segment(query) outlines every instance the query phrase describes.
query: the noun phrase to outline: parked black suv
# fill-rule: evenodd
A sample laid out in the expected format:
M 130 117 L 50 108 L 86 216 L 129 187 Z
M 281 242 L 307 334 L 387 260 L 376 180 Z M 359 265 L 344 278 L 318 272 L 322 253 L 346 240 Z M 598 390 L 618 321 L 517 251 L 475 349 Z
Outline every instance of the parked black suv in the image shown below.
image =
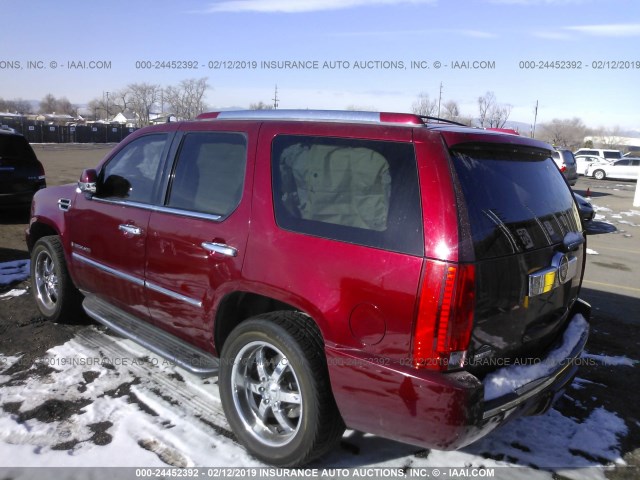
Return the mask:
M 37 158 L 32 148 L 23 135 L 17 133 L 12 129 L 0 128 L 0 207 L 26 207 L 30 205 L 35 192 L 46 187 L 44 168 Z

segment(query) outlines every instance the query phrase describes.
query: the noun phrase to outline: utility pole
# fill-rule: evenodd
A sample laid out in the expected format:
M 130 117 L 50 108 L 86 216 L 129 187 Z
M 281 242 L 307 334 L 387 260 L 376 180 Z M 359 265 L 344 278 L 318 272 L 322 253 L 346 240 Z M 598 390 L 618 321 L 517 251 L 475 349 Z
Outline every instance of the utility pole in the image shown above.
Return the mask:
M 279 101 L 278 94 L 278 90 L 277 83 L 275 87 L 275 92 L 273 100 L 274 104 L 273 103 L 274 109 L 276 109 L 278 108 Z
M 105 143 L 108 143 L 108 136 L 110 123 L 109 120 L 109 93 L 111 93 L 107 91 L 106 94 L 106 115 L 105 136 Z
M 442 92 L 443 88 L 443 84 L 441 81 L 440 84 L 439 96 L 438 105 L 438 112 L 437 117 L 440 118 L 441 106 Z
M 535 138 L 535 132 L 537 120 L 538 108 L 538 100 L 536 100 L 536 104 L 534 112 L 534 122 L 532 128 L 531 134 L 531 138 Z

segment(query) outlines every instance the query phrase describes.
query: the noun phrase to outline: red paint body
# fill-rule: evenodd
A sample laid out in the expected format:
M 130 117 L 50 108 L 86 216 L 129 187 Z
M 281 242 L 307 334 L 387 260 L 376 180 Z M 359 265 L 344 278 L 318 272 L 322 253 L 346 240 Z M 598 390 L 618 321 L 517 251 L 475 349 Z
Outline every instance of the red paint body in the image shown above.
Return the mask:
M 483 387 L 476 375 L 463 371 L 445 373 L 413 368 L 410 362 L 412 339 L 426 263 L 436 260 L 456 263 L 474 261 L 463 251 L 458 219 L 458 206 L 448 151 L 454 145 L 472 143 L 521 145 L 549 150 L 547 145 L 522 137 L 440 125 L 428 128 L 404 114 L 385 114 L 380 120 L 410 125 L 289 121 L 248 121 L 216 119 L 217 114 L 209 114 L 197 122 L 168 124 L 138 131 L 130 136 L 98 166 L 97 170 L 127 144 L 151 132 L 169 132 L 172 142 L 165 159 L 164 174 L 169 182 L 171 166 L 182 134 L 187 131 L 241 132 L 247 139 L 247 165 L 241 201 L 234 211 L 220 222 L 127 205 L 105 203 L 76 192 L 74 186 L 51 188 L 37 193 L 27 242 L 31 247 L 44 230 L 61 235 L 70 272 L 78 288 L 99 295 L 116 305 L 217 356 L 225 336 L 216 330 L 221 306 L 230 295 L 247 292 L 306 313 L 318 325 L 323 336 L 333 394 L 347 426 L 413 444 L 444 449 L 458 448 L 475 440 L 510 417 L 529 412 L 541 402 L 538 396 L 505 413 L 483 420 Z M 277 226 L 272 191 L 271 142 L 277 135 L 302 135 L 394 141 L 413 144 L 417 160 L 424 233 L 424 256 L 415 256 L 288 231 Z M 111 276 L 77 260 L 77 253 L 141 281 L 137 284 Z M 231 245 L 239 251 L 236 257 L 223 257 L 203 250 L 200 242 L 217 242 Z M 198 306 L 182 302 L 144 286 L 145 280 L 202 303 Z M 117 229 L 122 222 L 142 228 L 142 235 L 130 238 Z M 65 213 L 57 208 L 58 198 L 71 199 L 71 208 Z M 577 296 L 581 274 L 571 291 Z M 564 385 L 555 382 L 552 395 Z

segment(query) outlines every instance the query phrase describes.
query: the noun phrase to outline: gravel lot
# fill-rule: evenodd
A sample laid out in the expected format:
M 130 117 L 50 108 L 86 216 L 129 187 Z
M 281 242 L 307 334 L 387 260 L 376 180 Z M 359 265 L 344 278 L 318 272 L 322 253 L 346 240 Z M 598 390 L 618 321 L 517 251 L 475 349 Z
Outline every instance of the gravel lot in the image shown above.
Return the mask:
M 580 382 L 575 383 L 554 411 L 578 423 L 586 421 L 593 411 L 601 407 L 623 419 L 627 434 L 618 439 L 620 454 L 628 466 L 613 466 L 603 471 L 608 479 L 640 478 L 640 404 L 637 400 L 640 389 L 640 377 L 635 366 L 621 366 L 608 363 L 603 358 L 622 357 L 640 361 L 640 284 L 640 207 L 631 206 L 635 182 L 599 181 L 581 178 L 574 189 L 581 194 L 589 192 L 599 214 L 588 238 L 588 247 L 593 253 L 588 255 L 583 297 L 593 305 L 592 334 L 586 349 L 596 360 L 583 367 L 579 374 Z M 12 289 L 31 289 L 28 281 L 0 288 L 0 355 L 8 356 L 23 355 L 22 359 L 7 369 L 0 365 L 0 409 L 21 416 L 20 406 L 3 400 L 3 391 L 32 377 L 48 375 L 47 367 L 37 361 L 52 347 L 59 346 L 78 336 L 92 335 L 97 327 L 91 324 L 61 325 L 44 322 L 37 314 L 30 294 L 1 297 Z M 47 145 L 34 147 L 46 170 L 48 184 L 52 186 L 76 181 L 82 169 L 94 167 L 112 146 L 59 146 Z M 0 263 L 29 258 L 23 239 L 28 219 L 27 214 L 0 212 Z M 588 466 L 599 467 L 612 464 L 611 458 L 603 458 L 576 447 L 566 447 L 573 455 L 583 458 Z M 521 457 L 511 458 L 502 453 L 485 451 L 480 453 L 485 458 L 542 468 L 552 468 Z M 332 455 L 331 460 L 341 463 L 341 457 L 359 454 L 348 441 L 343 443 L 343 451 Z M 55 408 L 38 410 L 42 421 L 54 421 L 58 413 Z M 97 426 L 94 443 L 108 442 L 108 435 Z M 79 411 L 84 405 L 69 403 L 66 407 L 73 411 Z M 394 442 L 384 441 L 385 448 L 396 448 Z M 556 471 L 555 478 L 563 478 Z

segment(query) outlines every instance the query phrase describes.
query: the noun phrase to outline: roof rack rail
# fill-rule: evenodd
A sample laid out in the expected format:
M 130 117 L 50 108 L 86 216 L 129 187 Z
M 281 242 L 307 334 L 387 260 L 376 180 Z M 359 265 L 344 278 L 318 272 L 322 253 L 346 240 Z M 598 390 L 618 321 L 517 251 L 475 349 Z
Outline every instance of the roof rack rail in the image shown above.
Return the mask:
M 209 112 L 201 114 L 196 118 L 199 120 L 222 119 L 269 119 L 292 120 L 325 121 L 339 121 L 358 122 L 381 123 L 393 123 L 411 125 L 425 125 L 420 116 L 413 114 L 403 113 L 356 111 L 323 110 L 233 110 L 231 111 Z
M 466 125 L 462 123 L 451 120 L 438 117 L 432 116 L 419 115 L 419 118 L 423 119 L 426 124 L 428 120 L 429 120 L 450 124 L 467 127 L 469 125 Z

